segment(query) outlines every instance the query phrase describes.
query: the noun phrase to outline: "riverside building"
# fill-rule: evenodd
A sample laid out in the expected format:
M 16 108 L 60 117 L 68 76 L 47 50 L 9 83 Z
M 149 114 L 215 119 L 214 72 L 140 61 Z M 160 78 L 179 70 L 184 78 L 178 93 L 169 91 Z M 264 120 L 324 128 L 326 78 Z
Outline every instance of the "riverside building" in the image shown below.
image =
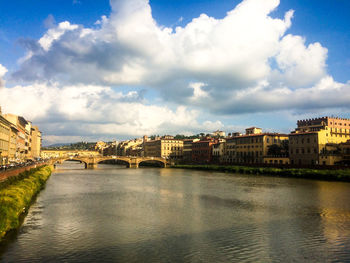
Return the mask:
M 260 163 L 264 163 L 264 159 L 268 154 L 269 146 L 275 145 L 281 147 L 288 139 L 288 135 L 284 134 L 276 133 L 263 133 L 261 128 L 252 127 L 246 129 L 245 135 L 238 133 L 233 133 L 232 137 L 226 138 L 225 153 L 222 161 L 226 163 L 258 164 Z
M 12 114 L 2 114 L 0 106 L 0 163 L 5 164 L 23 162 L 27 160 L 32 160 L 36 158 L 40 158 L 41 150 L 41 133 L 37 126 L 33 126 L 31 122 L 24 119 L 23 117 Z
M 211 163 L 213 159 L 213 145 L 218 142 L 218 140 L 210 137 L 206 138 L 204 138 L 198 141 L 192 143 L 192 162 L 197 163 Z
M 337 149 L 339 144 L 346 143 L 350 138 L 350 119 L 334 117 L 321 117 L 317 118 L 297 121 L 297 128 L 289 136 L 289 152 L 291 164 L 306 165 L 332 165 L 343 162 L 336 153 L 335 147 Z
M 183 145 L 184 143 L 183 150 L 183 162 L 186 163 L 191 163 L 192 161 L 192 143 L 195 142 L 199 141 L 198 137 L 197 139 L 187 139 L 183 140 Z
M 167 159 L 175 160 L 179 160 L 183 159 L 183 150 L 184 144 L 183 140 L 175 139 L 171 136 L 165 136 L 159 139 L 151 140 L 144 142 L 144 155 L 147 157 L 159 157 Z
M 9 150 L 10 150 L 9 146 L 11 130 L 11 123 L 4 118 L 1 114 L 1 109 L 0 111 L 0 165 L 7 164 L 9 161 Z
M 35 159 L 40 158 L 41 154 L 42 137 L 41 132 L 38 127 L 39 126 L 32 126 L 31 131 L 31 157 L 33 157 Z

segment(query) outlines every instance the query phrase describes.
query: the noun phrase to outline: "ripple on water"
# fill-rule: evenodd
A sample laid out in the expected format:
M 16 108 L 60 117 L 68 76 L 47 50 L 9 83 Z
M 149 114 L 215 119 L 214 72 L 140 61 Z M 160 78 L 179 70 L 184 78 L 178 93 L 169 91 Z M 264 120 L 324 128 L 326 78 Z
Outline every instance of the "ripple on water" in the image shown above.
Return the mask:
M 224 175 L 217 176 L 211 173 L 176 170 L 165 170 L 153 169 L 141 170 L 114 169 L 109 168 L 91 171 L 79 170 L 61 170 L 50 178 L 45 190 L 38 197 L 37 204 L 32 207 L 16 240 L 6 247 L 0 261 L 7 262 L 326 262 L 350 262 L 350 198 L 348 194 L 350 188 L 346 184 L 334 184 L 329 188 L 322 187 L 315 181 L 307 182 L 288 179 Z M 349 200 L 343 206 L 336 206 L 339 195 L 339 185 L 344 189 L 342 200 Z M 326 190 L 335 192 L 327 192 L 327 198 L 321 198 Z

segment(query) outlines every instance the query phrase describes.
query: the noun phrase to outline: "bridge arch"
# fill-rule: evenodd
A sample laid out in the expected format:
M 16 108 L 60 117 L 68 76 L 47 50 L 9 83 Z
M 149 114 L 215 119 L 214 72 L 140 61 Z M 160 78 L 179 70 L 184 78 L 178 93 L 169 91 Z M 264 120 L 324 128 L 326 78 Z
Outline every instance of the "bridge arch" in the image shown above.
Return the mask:
M 96 161 L 97 164 L 99 164 L 106 161 L 116 161 L 116 162 L 118 161 L 124 164 L 128 167 L 130 167 L 130 161 L 126 159 L 122 158 L 109 157 L 107 158 L 101 158 Z
M 88 163 L 84 160 L 76 157 L 70 158 L 70 157 L 68 158 L 63 158 L 55 161 L 55 165 L 57 163 L 62 164 L 66 161 L 78 161 L 84 164 L 85 169 L 88 168 Z
M 145 164 L 150 163 L 150 164 L 154 163 L 159 165 L 164 168 L 166 167 L 166 161 L 161 159 L 155 158 L 145 158 L 143 159 L 138 162 L 138 166 L 140 166 L 140 164 Z

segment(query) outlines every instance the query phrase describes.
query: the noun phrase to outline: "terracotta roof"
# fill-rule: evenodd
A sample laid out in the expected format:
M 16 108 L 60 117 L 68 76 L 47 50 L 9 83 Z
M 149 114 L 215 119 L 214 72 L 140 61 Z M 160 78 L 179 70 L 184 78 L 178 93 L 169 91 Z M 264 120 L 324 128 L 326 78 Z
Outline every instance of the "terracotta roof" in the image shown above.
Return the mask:
M 316 134 L 319 132 L 317 131 L 310 131 L 308 132 L 304 132 L 292 133 L 288 134 L 291 136 L 292 134 L 293 136 L 296 135 L 311 134 Z
M 252 134 L 239 136 L 228 138 L 226 139 L 228 140 L 233 139 L 240 138 L 255 137 L 268 135 L 273 136 L 288 136 L 288 134 L 274 133 L 261 133 L 257 134 Z

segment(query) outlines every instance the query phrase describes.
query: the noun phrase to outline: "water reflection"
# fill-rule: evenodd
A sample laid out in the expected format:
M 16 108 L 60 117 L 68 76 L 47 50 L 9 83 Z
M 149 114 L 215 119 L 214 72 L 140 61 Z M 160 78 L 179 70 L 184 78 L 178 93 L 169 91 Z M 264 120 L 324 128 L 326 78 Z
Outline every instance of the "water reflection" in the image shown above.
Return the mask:
M 198 171 L 165 169 L 132 169 L 102 164 L 95 170 L 83 170 L 79 163 L 64 163 L 55 172 L 31 209 L 16 239 L 3 249 L 0 259 L 5 262 L 163 262 L 299 262 L 350 261 L 350 215 L 349 184 L 265 177 L 248 176 Z

